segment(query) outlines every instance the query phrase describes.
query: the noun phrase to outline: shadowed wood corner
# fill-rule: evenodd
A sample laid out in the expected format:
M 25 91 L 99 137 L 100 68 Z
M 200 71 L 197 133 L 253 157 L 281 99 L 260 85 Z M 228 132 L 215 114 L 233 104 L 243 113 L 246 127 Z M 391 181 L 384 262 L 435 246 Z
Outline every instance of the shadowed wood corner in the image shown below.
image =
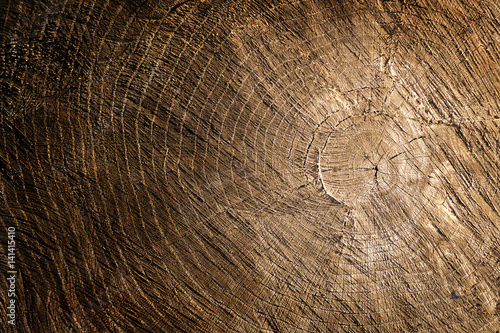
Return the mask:
M 3 0 L 0 13 L 0 144 L 1 332 L 500 332 L 500 6 L 494 0 L 331 0 L 267 1 L 202 0 L 175 1 Z

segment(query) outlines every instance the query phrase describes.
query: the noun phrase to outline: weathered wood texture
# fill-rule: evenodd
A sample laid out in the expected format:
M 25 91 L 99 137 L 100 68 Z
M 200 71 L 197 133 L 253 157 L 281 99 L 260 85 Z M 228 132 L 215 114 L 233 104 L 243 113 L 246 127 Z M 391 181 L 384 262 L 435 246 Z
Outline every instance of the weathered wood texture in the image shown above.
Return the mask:
M 495 0 L 263 1 L 206 0 L 172 1 L 2 0 L 0 15 L 1 36 L 0 201 L 2 254 L 7 226 L 17 227 L 18 295 L 17 332 L 498 332 L 500 311 L 500 5 Z M 5 309 L 7 283 L 2 277 L 0 299 Z M 10 331 L 3 309 L 0 331 Z M 2 275 L 6 264 L 2 256 Z

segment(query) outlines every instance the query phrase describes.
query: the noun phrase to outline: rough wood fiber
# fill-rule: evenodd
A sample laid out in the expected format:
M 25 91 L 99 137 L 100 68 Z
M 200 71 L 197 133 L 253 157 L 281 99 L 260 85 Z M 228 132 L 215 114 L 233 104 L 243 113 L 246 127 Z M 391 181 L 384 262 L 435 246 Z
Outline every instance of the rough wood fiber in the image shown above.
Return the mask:
M 18 297 L 17 332 L 498 332 L 500 328 L 500 130 L 500 7 L 495 0 L 263 1 L 204 0 L 170 1 L 9 0 L 1 3 L 0 223 L 3 254 L 7 227 L 17 227 Z M 0 331 L 14 331 L 3 310 Z M 5 310 L 7 282 L 2 278 L 0 299 Z

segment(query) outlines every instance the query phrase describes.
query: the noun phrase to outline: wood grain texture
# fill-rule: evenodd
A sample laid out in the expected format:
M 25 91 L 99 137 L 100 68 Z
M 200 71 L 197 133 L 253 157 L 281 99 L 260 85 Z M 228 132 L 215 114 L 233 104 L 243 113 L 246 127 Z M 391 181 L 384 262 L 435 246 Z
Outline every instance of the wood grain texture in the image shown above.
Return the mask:
M 3 255 L 7 226 L 17 228 L 17 327 L 7 325 L 6 312 L 2 309 L 1 332 L 500 332 L 500 7 L 495 0 L 337 0 L 269 1 L 199 0 L 175 1 L 10 0 L 1 2 L 0 135 L 0 222 Z M 7 281 L 1 278 L 0 299 L 5 310 Z M 6 261 L 1 259 L 1 272 L 6 272 Z

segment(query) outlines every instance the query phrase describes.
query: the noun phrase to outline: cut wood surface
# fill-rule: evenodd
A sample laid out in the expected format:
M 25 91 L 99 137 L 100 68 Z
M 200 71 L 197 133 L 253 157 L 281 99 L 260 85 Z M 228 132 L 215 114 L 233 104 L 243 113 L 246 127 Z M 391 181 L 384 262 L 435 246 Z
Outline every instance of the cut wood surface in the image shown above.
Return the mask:
M 500 332 L 500 4 L 494 0 L 305 0 L 301 1 L 169 0 L 45 0 L 8 0 L 0 4 L 0 216 L 1 254 L 7 253 L 7 228 L 16 228 L 16 326 L 8 325 L 7 260 L 2 255 L 0 288 L 1 332 L 479 332 Z

